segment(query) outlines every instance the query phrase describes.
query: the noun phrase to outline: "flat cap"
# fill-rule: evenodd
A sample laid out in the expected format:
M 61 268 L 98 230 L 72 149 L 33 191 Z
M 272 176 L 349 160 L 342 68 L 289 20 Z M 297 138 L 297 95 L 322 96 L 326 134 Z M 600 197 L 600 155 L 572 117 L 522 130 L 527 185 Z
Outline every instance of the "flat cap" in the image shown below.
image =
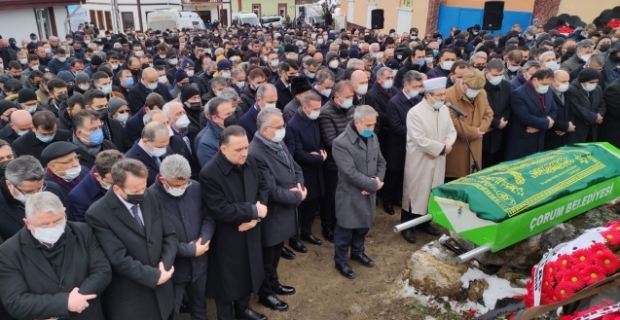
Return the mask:
M 41 154 L 41 158 L 42 162 L 46 164 L 55 159 L 62 157 L 78 150 L 79 148 L 78 146 L 72 143 L 64 141 L 58 141 L 51 144 L 44 148 Z

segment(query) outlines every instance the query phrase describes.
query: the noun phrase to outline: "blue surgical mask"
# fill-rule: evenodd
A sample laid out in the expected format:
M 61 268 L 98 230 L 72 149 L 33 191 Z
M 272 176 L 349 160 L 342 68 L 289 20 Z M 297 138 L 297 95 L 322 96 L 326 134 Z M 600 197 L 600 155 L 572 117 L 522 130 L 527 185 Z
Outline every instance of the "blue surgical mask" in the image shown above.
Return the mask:
M 55 135 L 55 134 L 51 136 L 44 136 L 37 134 L 36 133 L 36 138 L 42 142 L 44 143 L 48 143 L 52 141 Z
M 93 146 L 97 146 L 101 144 L 103 142 L 104 138 L 103 132 L 102 129 L 98 129 L 94 131 L 89 133 L 89 140 L 88 142 Z
M 433 50 L 433 56 L 436 57 L 438 56 L 439 50 Z
M 134 84 L 134 79 L 131 77 L 127 78 L 125 78 L 124 82 L 127 87 L 132 87 Z
M 371 137 L 373 135 L 373 131 L 372 130 L 364 129 L 361 135 L 362 137 L 367 138 Z

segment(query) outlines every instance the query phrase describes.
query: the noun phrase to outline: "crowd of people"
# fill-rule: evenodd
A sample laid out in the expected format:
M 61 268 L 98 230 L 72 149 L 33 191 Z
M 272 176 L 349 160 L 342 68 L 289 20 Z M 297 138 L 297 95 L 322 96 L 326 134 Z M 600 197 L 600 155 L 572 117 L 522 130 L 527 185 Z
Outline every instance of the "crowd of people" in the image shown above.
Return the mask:
M 268 319 L 250 307 L 251 294 L 258 295 L 258 303 L 277 311 L 289 310 L 281 296 L 295 294 L 296 289 L 281 282 L 277 272 L 280 258 L 291 259 L 309 250 L 307 246 L 333 242 L 335 267 L 344 278 L 355 278 L 350 259 L 367 268 L 375 265 L 365 252 L 365 239 L 373 224 L 378 204 L 391 216 L 399 206 L 402 223 L 426 214 L 431 188 L 496 164 L 573 143 L 607 141 L 620 148 L 620 29 L 588 25 L 568 35 L 534 26 L 495 35 L 481 31 L 478 25 L 444 35 L 438 32 L 422 36 L 415 27 L 401 34 L 364 29 L 331 30 L 317 26 L 280 27 L 236 25 L 202 30 L 129 30 L 115 34 L 87 24 L 63 38 L 39 39 L 35 33 L 23 40 L 0 38 L 0 243 L 0 319 L 177 319 L 183 305 L 195 320 L 206 319 L 206 297 L 215 299 L 218 319 Z M 440 234 L 429 222 L 415 228 L 432 235 Z M 405 241 L 416 243 L 414 228 L 401 232 Z M 312 234 L 315 217 L 320 217 L 321 237 Z

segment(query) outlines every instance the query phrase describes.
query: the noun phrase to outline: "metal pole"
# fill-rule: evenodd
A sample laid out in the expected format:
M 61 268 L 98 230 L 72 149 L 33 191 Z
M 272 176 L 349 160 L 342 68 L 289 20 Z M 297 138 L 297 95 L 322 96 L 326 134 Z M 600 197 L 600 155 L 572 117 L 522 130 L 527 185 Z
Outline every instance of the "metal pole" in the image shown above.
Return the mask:
M 458 260 L 461 264 L 462 263 L 469 260 L 479 256 L 491 250 L 491 246 L 488 244 L 486 244 L 463 254 L 458 256 Z
M 78 6 L 72 13 L 68 15 L 65 21 L 65 24 L 66 34 L 72 34 L 72 32 L 70 28 L 70 20 L 78 11 L 82 6 L 82 3 L 81 0 Z
M 397 233 L 424 223 L 429 222 L 432 220 L 432 215 L 428 214 L 423 216 L 403 223 L 399 224 L 394 227 L 394 232 L 396 232 Z

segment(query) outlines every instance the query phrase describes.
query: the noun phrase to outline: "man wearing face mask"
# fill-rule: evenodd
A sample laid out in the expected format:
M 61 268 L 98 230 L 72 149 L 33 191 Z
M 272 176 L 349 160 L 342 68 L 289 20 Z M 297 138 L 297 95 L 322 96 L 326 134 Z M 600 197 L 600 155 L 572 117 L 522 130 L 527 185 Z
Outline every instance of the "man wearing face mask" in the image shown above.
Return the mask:
M 43 109 L 40 105 L 35 91 L 27 88 L 22 88 L 18 94 L 17 101 L 22 108 L 27 111 L 32 115 L 39 111 L 43 111 Z
M 283 117 L 285 122 L 287 122 L 294 116 L 297 111 L 301 106 L 301 100 L 305 93 L 312 90 L 312 86 L 306 76 L 300 75 L 301 76 L 294 77 L 290 79 L 292 93 L 294 98 L 284 107 L 283 112 Z
M 200 164 L 201 168 L 215 156 L 219 149 L 219 141 L 222 130 L 231 125 L 236 125 L 238 120 L 236 119 L 231 102 L 226 99 L 215 97 L 209 101 L 205 109 L 205 113 L 207 116 L 207 124 L 203 130 L 198 134 L 196 142 L 196 156 Z
M 469 141 L 474 156 L 480 165 L 482 159 L 482 142 L 484 134 L 489 130 L 493 117 L 493 111 L 490 106 L 487 98 L 486 91 L 482 90 L 486 83 L 486 79 L 483 73 L 476 69 L 469 69 L 462 80 L 446 91 L 446 97 L 445 101 L 450 103 L 469 116 L 461 119 L 465 132 L 466 137 Z M 458 138 L 454 144 L 452 152 L 447 156 L 446 163 L 446 180 L 454 180 L 468 175 L 473 172 L 472 167 L 474 164 L 470 154 L 462 132 L 457 129 Z M 460 128 L 456 115 L 452 110 L 451 113 L 455 128 Z
M 206 320 L 206 301 L 205 294 L 207 277 L 208 255 L 210 244 L 214 231 L 215 224 L 211 215 L 203 210 L 201 199 L 201 191 L 200 184 L 196 181 L 191 179 L 192 171 L 187 160 L 180 155 L 175 154 L 167 157 L 162 162 L 157 180 L 153 185 L 149 187 L 149 192 L 154 192 L 160 200 L 164 213 L 170 216 L 170 220 L 179 236 L 178 252 L 174 264 L 175 272 L 172 278 L 175 300 L 174 319 L 178 319 L 179 312 L 184 294 L 187 292 L 190 314 L 194 320 Z
M 398 93 L 398 89 L 394 85 L 394 77 L 392 69 L 388 67 L 382 67 L 376 71 L 377 81 L 371 87 L 367 94 L 367 96 L 375 102 L 373 106 L 379 115 L 377 119 L 377 129 L 375 133 L 378 135 L 382 152 L 382 154 L 387 155 L 386 150 L 389 127 L 387 119 L 386 110 L 387 110 L 389 101 Z
M 483 169 L 502 162 L 505 151 L 503 139 L 505 129 L 511 115 L 510 100 L 511 91 L 510 82 L 504 79 L 504 65 L 501 60 L 491 60 L 484 72 L 486 83 L 483 88 L 487 95 L 488 102 L 493 112 L 493 117 L 490 128 L 485 134 L 483 140 L 481 165 Z
M 553 126 L 551 129 L 546 131 L 544 146 L 545 150 L 552 150 L 569 144 L 574 143 L 575 121 L 575 112 L 570 107 L 570 103 L 571 97 L 568 93 L 570 84 L 568 71 L 560 70 L 556 70 L 554 73 L 554 81 L 551 85 L 554 94 L 553 96 L 555 104 L 559 110 Z
M 174 99 L 164 84 L 159 83 L 157 71 L 153 68 L 149 68 L 143 69 L 141 81 L 133 86 L 129 93 L 127 104 L 131 107 L 132 114 L 136 115 L 139 111 L 140 108 L 144 106 L 148 95 L 153 92 L 158 93 L 164 99 L 165 103 Z
M 128 150 L 132 145 L 131 141 L 129 140 L 121 123 L 110 116 L 108 102 L 104 93 L 100 90 L 90 89 L 84 95 L 84 108 L 98 112 L 100 116 L 104 138 L 105 139 L 113 142 L 118 150 L 123 151 Z
M 332 90 L 335 84 L 335 78 L 332 72 L 328 70 L 322 69 L 317 72 L 316 78 L 316 82 L 312 89 L 316 93 L 320 95 L 321 99 L 321 105 L 325 104 L 330 100 L 331 96 Z
M 147 180 L 148 170 L 141 162 L 133 159 L 124 159 L 114 165 L 111 172 L 113 183 L 111 190 L 89 208 L 86 214 L 87 224 L 92 227 L 96 236 L 112 267 L 113 273 L 112 280 L 105 293 L 104 300 L 104 309 L 107 317 L 117 319 L 139 319 L 162 320 L 169 319 L 174 310 L 174 291 L 171 279 L 174 272 L 173 264 L 177 253 L 178 237 L 173 226 L 165 216 L 160 201 L 155 193 L 147 189 Z
M 199 89 L 200 93 L 201 96 L 205 94 L 207 92 L 199 78 L 195 75 L 195 73 L 194 69 L 195 65 L 193 61 L 189 58 L 185 58 L 181 63 L 181 69 L 182 69 L 186 72 L 188 79 L 189 77 L 189 82 Z
M 46 110 L 51 112 L 58 116 L 60 106 L 64 101 L 65 105 L 69 97 L 68 93 L 67 84 L 63 80 L 57 79 L 52 79 L 47 82 L 47 87 L 50 98 L 45 109 Z
M 575 120 L 575 131 L 573 134 L 573 141 L 576 143 L 591 142 L 601 141 L 598 138 L 598 126 L 602 124 L 606 109 L 602 91 L 598 85 L 600 77 L 600 72 L 592 68 L 585 68 L 579 74 L 577 81 L 572 82 L 568 90 L 570 110 L 574 110 Z
M 113 90 L 112 81 L 108 74 L 102 71 L 97 71 L 99 72 L 95 72 L 92 78 L 93 82 L 93 87 L 98 90 L 102 91 L 105 95 L 105 98 L 108 100 L 113 97 L 116 97 L 124 99 L 124 95 L 121 93 Z
M 101 152 L 97 155 L 93 169 L 70 191 L 67 197 L 68 209 L 74 217 L 75 221 L 82 222 L 86 222 L 85 217 L 86 212 L 91 205 L 98 200 L 103 197 L 108 190 L 112 185 L 111 169 L 114 164 L 124 159 L 124 155 L 116 150 L 107 150 Z
M 561 64 L 561 68 L 569 73 L 574 70 L 586 63 L 592 54 L 595 47 L 595 43 L 591 40 L 587 39 L 579 42 L 575 47 L 575 53 L 572 57 L 565 61 Z
M 385 148 L 385 156 L 387 163 L 387 169 L 385 179 L 386 184 L 383 193 L 383 207 L 386 213 L 392 215 L 395 213 L 393 207 L 394 204 L 398 205 L 402 196 L 403 176 L 405 167 L 405 163 L 407 132 L 406 121 L 408 111 L 422 100 L 421 92 L 423 91 L 423 77 L 421 73 L 412 70 L 405 74 L 403 81 L 403 90 L 398 91 L 389 101 L 385 113 L 388 136 Z M 409 237 L 409 233 L 406 232 L 402 234 L 408 242 L 415 243 L 415 238 Z M 411 219 L 406 213 L 401 213 L 401 221 L 407 221 Z
M 353 101 L 355 93 L 355 87 L 350 81 L 346 80 L 337 83 L 334 87 L 334 93 L 332 99 L 321 108 L 319 119 L 321 138 L 323 144 L 327 152 L 328 157 L 324 164 L 325 192 L 320 209 L 325 212 L 326 219 L 322 223 L 322 233 L 325 239 L 333 242 L 333 231 L 336 223 L 335 214 L 335 197 L 336 187 L 338 183 L 337 168 L 333 158 L 331 149 L 333 142 L 345 129 L 348 123 L 353 119 L 353 115 L 355 108 Z
M 278 73 L 279 71 L 279 80 L 274 83 L 277 90 L 278 98 L 276 107 L 281 110 L 283 110 L 289 102 L 293 100 L 294 96 L 292 92 L 291 81 L 297 75 L 298 71 L 298 66 L 296 62 L 290 60 L 286 60 L 279 64 Z
M 373 106 L 375 105 L 374 101 L 371 96 L 367 95 L 369 85 L 369 81 L 368 76 L 364 71 L 360 70 L 356 70 L 351 73 L 350 80 L 353 85 L 355 89 L 355 93 L 353 103 L 355 105 L 369 105 Z
M 85 166 L 89 169 L 93 167 L 96 157 L 101 151 L 108 150 L 117 150 L 116 146 L 112 141 L 104 139 L 104 134 L 102 128 L 101 116 L 99 112 L 92 110 L 82 110 L 73 115 L 73 137 L 69 140 L 80 148 L 78 151 L 80 155 L 80 164 Z
M 146 125 L 142 131 L 141 139 L 135 142 L 133 146 L 125 155 L 126 158 L 140 160 L 148 170 L 147 186 L 154 184 L 162 160 L 169 154 L 173 154 L 169 146 L 170 134 L 168 127 L 162 123 L 156 122 L 151 122 Z
M 8 239 L 17 233 L 24 225 L 22 220 L 25 216 L 24 204 L 32 195 L 45 190 L 54 193 L 65 204 L 64 195 L 57 184 L 52 182 L 45 182 L 45 171 L 38 160 L 31 156 L 22 156 L 8 162 L 0 187 L 0 218 L 3 222 L 0 226 L 0 238 L 4 239 Z
M 58 141 L 51 144 L 44 149 L 41 155 L 41 163 L 47 166 L 45 180 L 48 182 L 53 182 L 59 185 L 64 196 L 68 199 L 68 195 L 89 173 L 88 168 L 80 165 L 79 158 L 77 153 L 78 147 L 70 142 L 64 141 Z M 73 217 L 72 212 L 70 211 L 71 217 Z
M 345 69 L 340 68 L 340 66 L 339 53 L 334 51 L 330 51 L 328 52 L 327 52 L 325 61 L 328 68 L 334 75 L 334 77 L 338 80 L 340 80 L 344 78 Z
M 46 163 L 41 159 L 43 150 L 51 144 L 58 141 L 68 141 L 71 137 L 71 133 L 67 130 L 58 129 L 57 120 L 53 113 L 46 111 L 37 112 L 32 118 L 33 130 L 32 130 L 15 140 L 12 144 L 13 150 L 17 156 L 26 155 L 32 155 L 44 164 Z
M 546 131 L 553 127 L 558 111 L 553 95 L 553 91 L 548 89 L 554 80 L 554 73 L 549 69 L 539 69 L 528 82 L 511 93 L 511 107 L 512 109 L 511 126 L 509 126 L 506 155 L 506 160 L 514 160 L 539 152 L 544 151 L 544 140 Z
M 248 82 L 246 86 L 241 90 L 240 95 L 241 100 L 240 107 L 243 109 L 244 113 L 248 111 L 252 105 L 254 105 L 256 98 L 256 92 L 258 88 L 261 84 L 266 83 L 267 79 L 264 72 L 259 68 L 253 68 L 248 74 Z
M 252 141 L 257 130 L 256 120 L 259 112 L 264 109 L 271 108 L 276 108 L 276 104 L 278 100 L 278 94 L 275 86 L 268 83 L 260 85 L 256 94 L 256 103 L 239 119 L 238 124 L 245 129 L 248 136 L 248 141 Z
M 427 73 L 429 79 L 439 77 L 449 77 L 452 66 L 457 60 L 456 52 L 452 49 L 444 49 L 439 52 L 438 57 L 439 65 Z
M 268 183 L 269 195 L 267 210 L 269 215 L 261 221 L 261 237 L 264 271 L 265 276 L 258 293 L 259 303 L 273 310 L 284 311 L 288 310 L 288 305 L 275 295 L 291 295 L 295 293 L 295 288 L 283 285 L 279 280 L 277 270 L 284 242 L 296 234 L 298 229 L 297 208 L 305 198 L 307 194 L 301 169 L 290 154 L 283 140 L 286 133 L 285 124 L 280 110 L 276 108 L 265 108 L 260 111 L 257 117 L 257 131 L 248 149 L 248 153 L 257 161 L 260 170 Z
M 0 251 L 0 278 L 3 284 L 0 290 L 0 297 L 11 314 L 19 318 L 60 318 L 105 320 L 100 296 L 112 278 L 110 265 L 88 225 L 67 221 L 63 204 L 55 194 L 48 192 L 41 192 L 32 196 L 25 204 L 25 217 L 22 221 L 25 225 L 14 238 L 4 243 Z M 58 283 L 55 277 L 61 278 L 63 283 Z
M 510 81 L 511 86 L 512 90 L 515 90 L 528 82 L 536 71 L 538 71 L 541 67 L 540 62 L 533 60 L 526 62 L 521 70 L 517 76 Z
M 27 133 L 31 130 L 33 125 L 32 120 L 32 115 L 28 111 L 24 110 L 16 110 L 10 114 L 10 120 L 9 124 L 4 127 L 0 132 L 0 139 L 4 140 L 11 144 L 17 139 Z M 3 100 L 9 103 L 9 101 Z

